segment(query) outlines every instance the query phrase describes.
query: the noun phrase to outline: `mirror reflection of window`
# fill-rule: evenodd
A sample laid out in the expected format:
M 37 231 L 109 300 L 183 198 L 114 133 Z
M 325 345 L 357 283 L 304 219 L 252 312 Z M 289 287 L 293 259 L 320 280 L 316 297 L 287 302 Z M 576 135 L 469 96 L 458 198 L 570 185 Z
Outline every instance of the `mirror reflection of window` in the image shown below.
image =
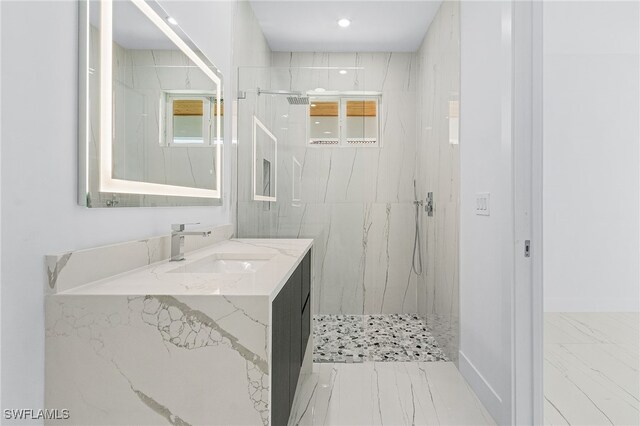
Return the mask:
M 376 144 L 378 137 L 378 109 L 376 100 L 355 99 L 346 101 L 346 142 L 350 145 L 363 145 Z
M 204 101 L 194 99 L 190 100 L 186 99 L 182 99 L 173 101 L 173 144 L 182 144 L 186 143 L 193 144 L 204 144 L 203 128 L 204 120 Z
M 216 117 L 217 111 L 215 95 L 207 93 L 191 94 L 176 92 L 165 93 L 165 102 L 166 118 L 164 123 L 165 131 L 163 144 L 169 146 L 194 147 L 212 146 L 216 141 Z
M 339 99 L 333 99 L 311 98 L 309 110 L 309 126 L 310 144 L 315 145 L 338 145 L 340 140 L 340 119 L 339 117 L 340 103 Z

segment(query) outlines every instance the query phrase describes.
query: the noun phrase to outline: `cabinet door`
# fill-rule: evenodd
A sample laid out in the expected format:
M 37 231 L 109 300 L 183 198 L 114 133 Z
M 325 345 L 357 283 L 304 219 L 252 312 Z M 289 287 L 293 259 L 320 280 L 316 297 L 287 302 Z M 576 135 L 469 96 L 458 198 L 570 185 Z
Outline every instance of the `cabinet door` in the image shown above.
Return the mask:
M 310 293 L 311 273 L 311 249 L 305 256 L 301 264 L 302 266 L 302 289 L 301 306 L 302 310 L 309 297 Z
M 301 360 L 304 360 L 305 353 L 307 346 L 308 340 L 310 336 L 310 300 L 306 305 L 302 313 L 301 323 L 302 327 L 302 336 L 300 346 Z
M 289 389 L 290 393 L 290 404 L 293 404 L 293 401 L 300 371 L 302 358 L 299 350 L 302 338 L 301 309 L 299 303 L 302 291 L 302 269 L 300 264 L 293 274 L 288 284 L 291 294 L 291 307 L 290 328 L 291 344 L 290 373 L 289 377 L 290 383 Z
M 290 412 L 290 355 L 291 351 L 290 328 L 291 305 L 292 301 L 289 283 L 287 283 L 277 296 L 273 302 L 272 309 L 272 360 L 271 383 L 271 424 L 274 426 L 283 426 L 287 425 Z
M 302 317 L 301 319 L 302 335 L 300 346 L 301 359 L 303 360 L 304 358 L 308 340 L 310 336 L 310 318 L 311 306 L 310 295 L 311 273 L 311 249 L 305 256 L 302 263 Z

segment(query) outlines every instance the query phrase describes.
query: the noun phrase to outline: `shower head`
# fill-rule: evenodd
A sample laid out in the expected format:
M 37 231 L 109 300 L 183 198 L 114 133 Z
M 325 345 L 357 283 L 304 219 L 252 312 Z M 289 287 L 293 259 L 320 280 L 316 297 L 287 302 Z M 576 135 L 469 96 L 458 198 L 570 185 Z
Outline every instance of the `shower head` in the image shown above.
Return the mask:
M 302 96 L 301 92 L 293 91 L 268 90 L 263 90 L 258 87 L 257 92 L 258 95 L 264 94 L 279 95 L 283 95 L 287 96 L 287 99 L 290 105 L 309 105 L 309 98 L 306 96 Z

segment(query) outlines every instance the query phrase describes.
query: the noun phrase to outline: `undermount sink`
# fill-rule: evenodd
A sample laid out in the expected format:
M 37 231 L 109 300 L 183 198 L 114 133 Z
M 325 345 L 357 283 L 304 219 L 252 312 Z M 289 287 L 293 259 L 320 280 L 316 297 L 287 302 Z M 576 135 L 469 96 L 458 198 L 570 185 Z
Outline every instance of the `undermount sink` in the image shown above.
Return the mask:
M 187 263 L 167 272 L 170 273 L 204 273 L 227 274 L 238 274 L 255 273 L 276 255 L 272 254 L 266 254 L 262 253 L 258 254 L 234 253 L 218 253 L 193 262 Z

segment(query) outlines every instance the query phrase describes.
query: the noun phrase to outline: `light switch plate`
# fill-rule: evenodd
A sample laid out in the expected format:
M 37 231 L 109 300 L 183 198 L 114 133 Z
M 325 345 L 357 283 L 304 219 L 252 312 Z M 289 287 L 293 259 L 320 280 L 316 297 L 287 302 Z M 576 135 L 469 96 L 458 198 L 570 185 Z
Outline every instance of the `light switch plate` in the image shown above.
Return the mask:
M 475 211 L 476 215 L 490 216 L 490 193 L 476 193 L 476 198 Z

